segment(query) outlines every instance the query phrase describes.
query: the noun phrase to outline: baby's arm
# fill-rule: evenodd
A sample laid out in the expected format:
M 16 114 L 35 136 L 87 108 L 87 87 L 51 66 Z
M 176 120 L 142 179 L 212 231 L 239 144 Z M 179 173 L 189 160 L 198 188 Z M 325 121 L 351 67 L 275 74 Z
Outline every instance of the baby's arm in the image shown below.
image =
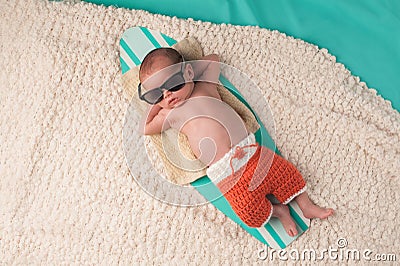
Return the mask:
M 195 61 L 193 64 L 194 73 L 195 75 L 194 80 L 197 81 L 202 81 L 214 83 L 218 83 L 220 72 L 220 64 L 218 55 L 214 54 L 210 54 L 201 58 L 200 61 Z
M 141 128 L 141 132 L 145 135 L 149 135 L 161 133 L 163 131 L 169 128 L 169 123 L 166 122 L 166 118 L 168 113 L 168 111 L 164 109 L 157 105 L 152 105 L 148 111 L 146 112 L 147 116 L 145 117 L 141 123 L 142 124 Z

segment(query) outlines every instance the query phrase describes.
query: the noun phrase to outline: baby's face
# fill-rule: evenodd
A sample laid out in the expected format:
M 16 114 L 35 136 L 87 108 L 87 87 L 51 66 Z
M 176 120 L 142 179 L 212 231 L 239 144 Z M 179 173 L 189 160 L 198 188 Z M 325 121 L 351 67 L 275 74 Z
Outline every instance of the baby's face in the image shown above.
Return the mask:
M 164 98 L 157 104 L 161 107 L 167 109 L 172 109 L 182 104 L 185 100 L 189 98 L 192 92 L 193 88 L 192 76 L 191 73 L 193 72 L 191 66 L 188 64 L 179 64 L 171 65 L 170 59 L 161 57 L 155 61 L 151 67 L 151 72 L 143 76 L 142 88 L 144 88 L 142 94 L 155 89 L 160 88 Z

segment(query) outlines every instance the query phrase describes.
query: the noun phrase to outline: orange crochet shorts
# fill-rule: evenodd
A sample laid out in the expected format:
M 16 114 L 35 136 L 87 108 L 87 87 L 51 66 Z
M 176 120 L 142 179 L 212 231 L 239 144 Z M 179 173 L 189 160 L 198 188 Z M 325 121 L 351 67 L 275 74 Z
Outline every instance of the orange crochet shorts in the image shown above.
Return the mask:
M 293 198 L 305 191 L 306 185 L 305 181 L 300 173 L 295 166 L 266 147 L 257 145 L 257 150 L 247 163 L 234 173 L 232 168 L 232 174 L 216 184 L 226 198 L 237 215 L 241 218 L 244 223 L 250 227 L 260 227 L 268 222 L 272 214 L 272 203 L 267 199 L 266 195 L 273 194 L 281 203 L 286 204 L 290 202 Z M 232 167 L 232 160 L 239 159 L 245 154 L 246 147 L 238 147 L 236 153 L 230 158 Z

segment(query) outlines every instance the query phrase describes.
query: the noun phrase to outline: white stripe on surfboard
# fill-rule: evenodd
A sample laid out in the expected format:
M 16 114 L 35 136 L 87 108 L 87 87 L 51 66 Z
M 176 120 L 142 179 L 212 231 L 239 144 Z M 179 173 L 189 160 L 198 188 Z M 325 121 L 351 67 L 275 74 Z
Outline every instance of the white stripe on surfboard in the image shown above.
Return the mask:
M 258 232 L 261 234 L 265 241 L 269 244 L 271 248 L 277 249 L 281 249 L 281 247 L 279 245 L 266 229 L 264 225 L 263 227 L 257 228 Z
M 132 28 L 124 34 L 123 38 L 125 42 L 131 50 L 138 58 L 142 62 L 147 53 L 155 48 L 156 48 L 142 31 L 140 28 L 136 27 Z
M 152 35 L 162 47 L 170 47 L 170 46 L 161 35 L 161 33 L 156 31 L 150 30 L 150 32 Z

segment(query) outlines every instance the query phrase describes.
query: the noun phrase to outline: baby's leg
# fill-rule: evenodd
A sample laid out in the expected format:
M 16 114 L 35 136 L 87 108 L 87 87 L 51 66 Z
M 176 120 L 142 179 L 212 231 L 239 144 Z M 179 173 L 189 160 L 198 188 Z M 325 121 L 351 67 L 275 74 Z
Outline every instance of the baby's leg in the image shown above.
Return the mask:
M 303 215 L 307 218 L 317 218 L 324 219 L 332 215 L 333 215 L 334 211 L 332 208 L 324 208 L 320 207 L 312 202 L 309 197 L 307 193 L 308 192 L 303 192 L 295 198 L 295 199 L 303 213 Z

